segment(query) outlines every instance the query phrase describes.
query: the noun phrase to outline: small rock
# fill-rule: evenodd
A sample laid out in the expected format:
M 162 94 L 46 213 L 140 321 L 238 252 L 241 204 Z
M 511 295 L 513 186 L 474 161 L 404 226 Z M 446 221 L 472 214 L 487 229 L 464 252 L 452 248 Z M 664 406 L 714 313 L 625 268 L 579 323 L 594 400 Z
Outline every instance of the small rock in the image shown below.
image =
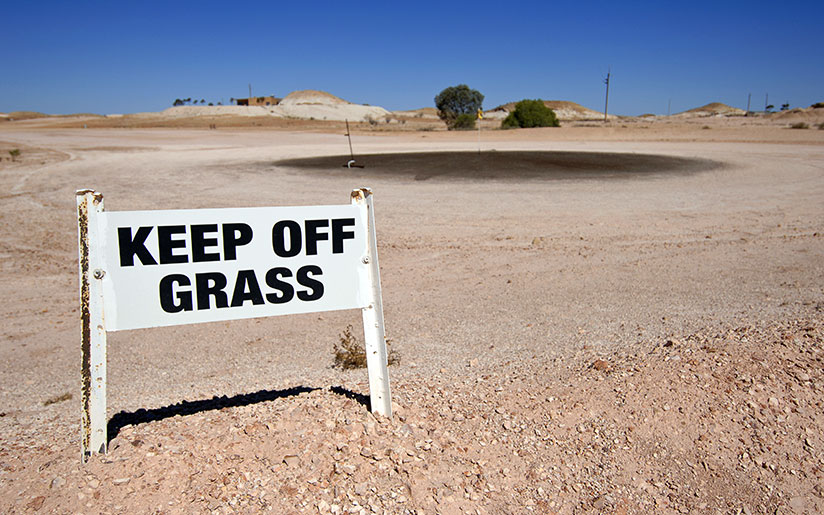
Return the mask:
M 93 489 L 97 489 L 100 485 L 100 481 L 96 479 L 92 479 L 88 481 L 88 486 Z
M 792 509 L 796 512 L 803 512 L 806 508 L 806 499 L 803 497 L 797 496 L 790 499 L 789 504 Z
M 412 427 L 408 424 L 403 424 L 398 430 L 398 435 L 406 437 L 406 436 L 410 436 L 412 435 L 414 431 Z
M 611 371 L 612 369 L 611 365 L 607 361 L 600 359 L 598 359 L 590 365 L 596 370 L 607 373 Z
M 283 458 L 283 463 L 290 467 L 295 467 L 299 465 L 299 460 L 298 456 L 293 454 L 288 454 L 290 455 L 285 455 Z
M 373 454 L 370 448 L 368 447 L 362 447 L 360 451 L 360 455 L 368 458 L 373 456 Z
M 804 372 L 798 372 L 796 375 L 797 379 L 802 382 L 806 382 L 811 380 L 811 376 L 808 374 Z
M 769 405 L 774 408 L 778 408 L 779 406 L 779 400 L 775 397 L 769 397 L 768 402 Z
M 124 478 L 120 478 L 113 480 L 113 484 L 117 486 L 118 485 L 122 485 L 128 483 L 130 480 L 129 476 Z
M 321 500 L 318 504 L 317 506 L 318 512 L 322 514 L 330 511 L 330 506 L 325 500 Z
M 58 476 L 53 479 L 50 486 L 53 489 L 58 489 L 65 485 L 66 481 L 62 478 Z
M 43 505 L 45 501 L 45 496 L 37 496 L 29 503 L 28 503 L 26 507 L 28 510 L 35 511 L 39 510 Z

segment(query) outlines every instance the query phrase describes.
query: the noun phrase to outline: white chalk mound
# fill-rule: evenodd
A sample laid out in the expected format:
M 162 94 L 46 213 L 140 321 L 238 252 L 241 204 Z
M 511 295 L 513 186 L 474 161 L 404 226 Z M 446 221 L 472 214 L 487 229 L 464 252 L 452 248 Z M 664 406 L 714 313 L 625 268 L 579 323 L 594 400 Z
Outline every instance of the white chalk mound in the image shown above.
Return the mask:
M 381 107 L 355 104 L 325 92 L 312 90 L 293 91 L 276 105 L 266 106 L 204 106 L 200 105 L 171 107 L 161 112 L 161 116 L 172 118 L 186 118 L 202 116 L 268 116 L 280 118 L 291 118 L 311 120 L 356 121 L 383 120 L 392 113 Z M 158 113 L 140 113 L 135 116 L 156 116 Z

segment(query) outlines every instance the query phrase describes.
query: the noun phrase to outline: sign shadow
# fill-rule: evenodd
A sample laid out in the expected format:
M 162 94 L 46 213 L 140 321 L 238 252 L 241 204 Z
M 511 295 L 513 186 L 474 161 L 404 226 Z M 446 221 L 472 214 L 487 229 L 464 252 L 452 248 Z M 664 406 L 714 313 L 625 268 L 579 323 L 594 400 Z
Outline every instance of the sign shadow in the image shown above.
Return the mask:
M 260 390 L 256 392 L 235 395 L 230 397 L 225 396 L 215 396 L 211 398 L 192 401 L 185 400 L 175 404 L 158 408 L 146 409 L 142 408 L 132 412 L 121 411 L 114 415 L 108 422 L 107 427 L 108 441 L 110 442 L 118 435 L 120 430 L 126 426 L 154 422 L 179 415 L 183 416 L 226 408 L 241 407 L 253 404 L 295 396 L 321 389 L 316 387 L 297 386 L 292 388 L 277 390 Z M 350 392 L 353 396 L 359 395 Z

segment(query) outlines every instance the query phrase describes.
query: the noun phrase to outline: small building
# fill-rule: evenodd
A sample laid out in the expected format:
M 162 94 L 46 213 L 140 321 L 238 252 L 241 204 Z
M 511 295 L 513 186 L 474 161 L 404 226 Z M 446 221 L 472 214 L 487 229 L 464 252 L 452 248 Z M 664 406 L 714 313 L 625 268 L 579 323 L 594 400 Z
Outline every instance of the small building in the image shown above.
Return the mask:
M 269 106 L 276 105 L 282 100 L 273 96 L 258 96 L 260 97 L 243 98 L 239 98 L 235 99 L 236 105 L 243 106 Z

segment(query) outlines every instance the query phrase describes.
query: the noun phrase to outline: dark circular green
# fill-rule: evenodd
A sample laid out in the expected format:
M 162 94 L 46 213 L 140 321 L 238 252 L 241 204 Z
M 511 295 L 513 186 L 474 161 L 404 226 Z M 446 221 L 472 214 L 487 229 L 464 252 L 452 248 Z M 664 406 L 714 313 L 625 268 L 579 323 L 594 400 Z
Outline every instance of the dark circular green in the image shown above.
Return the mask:
M 570 180 L 626 178 L 672 174 L 691 174 L 721 167 L 721 163 L 707 159 L 680 157 L 650 154 L 563 151 L 485 151 L 480 153 L 476 152 L 421 152 L 354 155 L 357 167 L 346 168 L 351 156 L 343 155 L 290 159 L 274 162 L 275 166 L 297 169 L 302 172 L 364 177 L 394 176 L 418 180 L 445 179 L 534 180 Z

